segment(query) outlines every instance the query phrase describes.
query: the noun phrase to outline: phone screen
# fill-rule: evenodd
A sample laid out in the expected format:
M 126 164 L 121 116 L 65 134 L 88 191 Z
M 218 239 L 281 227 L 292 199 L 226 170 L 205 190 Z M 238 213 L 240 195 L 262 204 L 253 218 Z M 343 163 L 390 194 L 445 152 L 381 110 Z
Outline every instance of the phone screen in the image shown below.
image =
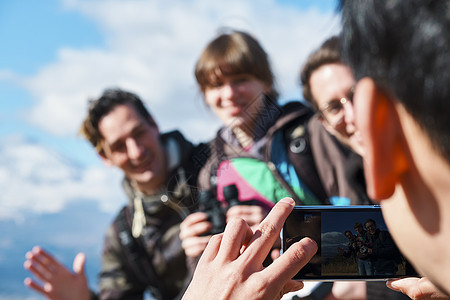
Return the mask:
M 383 280 L 389 278 L 393 278 L 418 275 L 411 265 L 402 255 L 392 238 L 383 219 L 380 206 L 322 206 L 318 207 L 304 206 L 297 206 L 292 212 L 285 222 L 281 235 L 282 239 L 282 253 L 290 246 L 305 237 L 309 237 L 316 241 L 319 250 L 311 260 L 294 278 L 300 280 Z

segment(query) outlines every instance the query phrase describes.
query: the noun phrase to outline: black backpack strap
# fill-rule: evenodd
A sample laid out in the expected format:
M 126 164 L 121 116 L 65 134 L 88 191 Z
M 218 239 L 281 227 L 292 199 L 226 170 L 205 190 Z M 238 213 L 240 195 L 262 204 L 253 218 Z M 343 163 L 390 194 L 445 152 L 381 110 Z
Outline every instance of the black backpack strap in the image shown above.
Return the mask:
M 148 288 L 157 299 L 164 299 L 164 285 L 157 274 L 152 264 L 151 260 L 140 238 L 137 239 L 133 237 L 131 230 L 131 223 L 132 217 L 130 212 L 125 206 L 120 212 L 114 223 L 118 239 L 128 267 L 132 270 L 137 280 L 146 288 Z
M 324 204 L 329 204 L 328 196 L 320 178 L 311 149 L 311 144 L 308 127 L 308 122 L 311 116 L 308 115 L 302 118 L 301 122 L 290 127 L 285 133 L 286 144 L 288 145 L 288 155 L 290 160 L 294 166 L 299 177 L 317 198 L 318 200 Z
M 299 178 L 310 190 L 317 199 L 324 204 L 329 204 L 329 200 L 319 176 L 311 149 L 311 145 L 308 127 L 308 122 L 314 113 L 310 108 L 297 101 L 286 103 L 282 108 L 283 114 L 277 121 L 275 125 L 271 129 L 268 134 L 271 138 L 270 144 L 266 150 L 266 156 L 269 156 L 271 145 L 275 132 L 282 130 L 284 139 L 287 147 L 288 158 L 294 167 Z M 303 203 L 294 198 L 299 206 Z

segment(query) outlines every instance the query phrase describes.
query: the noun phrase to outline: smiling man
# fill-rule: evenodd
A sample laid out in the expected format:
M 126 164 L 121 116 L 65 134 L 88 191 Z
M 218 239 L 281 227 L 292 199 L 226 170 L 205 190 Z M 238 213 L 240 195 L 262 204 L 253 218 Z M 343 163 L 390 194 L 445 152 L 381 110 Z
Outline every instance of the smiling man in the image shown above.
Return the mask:
M 82 125 L 81 132 L 95 148 L 106 165 L 120 168 L 124 173 L 123 187 L 129 198 L 129 203 L 119 213 L 106 235 L 99 282 L 101 299 L 142 299 L 144 292 L 148 289 L 156 299 L 175 299 L 186 284 L 187 270 L 185 256 L 179 237 L 179 225 L 186 215 L 195 209 L 197 171 L 201 166 L 201 148 L 196 148 L 176 131 L 160 135 L 158 127 L 140 99 L 132 93 L 117 89 L 106 90 L 100 98 L 91 102 L 88 115 Z M 74 262 L 74 273 L 67 269 L 40 247 L 35 247 L 28 255 L 24 266 L 45 283 L 41 285 L 31 279 L 26 279 L 25 284 L 50 299 L 88 299 L 90 295 L 84 271 L 84 255 L 77 256 Z

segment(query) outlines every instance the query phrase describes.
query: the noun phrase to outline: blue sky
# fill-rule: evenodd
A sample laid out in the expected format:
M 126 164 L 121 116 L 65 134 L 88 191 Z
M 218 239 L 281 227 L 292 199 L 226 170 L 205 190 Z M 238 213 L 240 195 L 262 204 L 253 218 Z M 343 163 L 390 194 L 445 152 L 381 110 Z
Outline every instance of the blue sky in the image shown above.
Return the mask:
M 215 35 L 219 27 L 227 26 L 248 31 L 258 38 L 270 56 L 282 99 L 300 99 L 301 92 L 298 82 L 298 71 L 305 57 L 326 38 L 339 31 L 339 20 L 335 13 L 335 2 L 331 0 L 309 1 L 213 1 L 201 0 L 179 1 L 175 6 L 162 1 L 132 0 L 51 0 L 41 1 L 25 0 L 17 1 L 7 0 L 0 3 L 0 38 L 3 42 L 0 48 L 0 139 L 4 149 L 3 159 L 7 165 L 0 165 L 0 178 L 8 178 L 10 183 L 0 181 L 7 195 L 15 194 L 13 187 L 22 186 L 32 171 L 36 172 L 47 160 L 65 176 L 70 177 L 63 169 L 69 167 L 67 172 L 84 172 L 78 180 L 80 188 L 87 179 L 95 180 L 97 185 L 110 186 L 109 182 L 102 181 L 118 180 L 118 172 L 112 175 L 101 163 L 88 144 L 76 134 L 86 111 L 87 99 L 99 96 L 105 88 L 115 86 L 130 90 L 140 95 L 154 115 L 162 131 L 180 128 L 187 137 L 195 142 L 209 140 L 221 124 L 204 105 L 193 76 L 193 67 L 200 52 Z M 7 211 L 16 218 L 21 218 L 22 205 L 32 212 L 56 211 L 80 196 L 92 198 L 99 202 L 101 207 L 115 209 L 111 202 L 121 203 L 121 198 L 113 195 L 99 195 L 100 189 L 64 196 L 59 202 L 28 200 L 41 198 L 42 186 L 58 191 L 58 182 L 45 180 L 38 186 L 30 184 L 21 201 L 8 201 L 8 209 L 0 211 L 0 218 L 8 218 Z M 53 176 L 45 166 L 45 176 Z M 71 185 L 69 181 L 63 181 L 60 186 Z M 69 171 L 74 165 L 82 169 Z M 91 168 L 98 173 L 93 179 Z M 41 166 L 35 164 L 38 157 Z M 16 168 L 19 160 L 21 169 Z M 18 153 L 26 153 L 19 158 Z
M 0 137 L 0 234 L 6 240 L 0 244 L 0 271 L 7 251 L 24 251 L 13 247 L 19 235 L 1 230 L 2 223 L 18 230 L 27 224 L 27 219 L 40 220 L 51 215 L 67 213 L 68 207 L 90 207 L 92 216 L 96 211 L 106 217 L 98 219 L 98 227 L 103 228 L 126 200 L 120 188 L 121 172 L 103 166 L 89 145 L 76 134 L 87 108 L 87 99 L 99 96 L 105 88 L 115 86 L 130 90 L 140 95 L 154 115 L 162 131 L 178 128 L 193 142 L 206 141 L 212 137 L 220 124 L 204 105 L 194 80 L 193 69 L 196 59 L 206 44 L 213 38 L 220 27 L 228 26 L 250 32 L 260 41 L 270 56 L 282 101 L 301 98 L 301 90 L 298 84 L 298 71 L 306 56 L 326 38 L 339 31 L 339 19 L 335 12 L 335 0 L 237 0 L 221 1 L 199 0 L 177 1 L 125 0 L 3 0 L 0 4 Z M 44 232 L 35 232 L 33 242 L 42 236 L 42 243 L 59 250 L 65 243 L 48 239 L 50 224 Z M 59 230 L 76 230 L 66 224 L 54 223 Z M 99 249 L 100 239 L 95 243 L 88 243 L 88 247 Z M 54 218 L 55 222 L 61 222 L 66 218 Z

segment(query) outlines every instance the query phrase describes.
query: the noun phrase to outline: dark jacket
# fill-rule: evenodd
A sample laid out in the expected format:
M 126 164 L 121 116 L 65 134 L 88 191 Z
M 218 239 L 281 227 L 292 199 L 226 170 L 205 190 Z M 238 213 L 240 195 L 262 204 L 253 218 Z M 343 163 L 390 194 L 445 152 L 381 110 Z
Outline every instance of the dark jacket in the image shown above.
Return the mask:
M 175 299 L 181 297 L 180 293 L 186 285 L 187 273 L 186 258 L 179 237 L 179 226 L 184 217 L 196 209 L 196 183 L 198 171 L 201 166 L 202 158 L 196 156 L 200 148 L 195 148 L 192 144 L 185 140 L 179 132 L 175 131 L 162 135 L 161 140 L 166 149 L 168 157 L 170 174 L 167 179 L 166 184 L 157 194 L 150 196 L 144 195 L 134 188 L 126 177 L 122 183 L 130 202 L 124 207 L 116 218 L 106 234 L 102 260 L 102 268 L 99 279 L 100 289 L 100 299 L 143 299 L 144 291 L 149 290 L 156 299 Z M 141 226 L 138 236 L 134 237 L 132 232 L 134 216 L 143 210 L 136 209 L 135 204 L 143 207 L 145 218 L 145 225 Z
M 375 272 L 375 275 L 391 274 L 395 274 L 398 270 L 398 266 L 394 259 L 395 255 L 398 251 L 397 247 L 394 242 L 388 231 L 382 231 L 376 228 L 376 232 L 372 235 L 368 234 L 368 239 L 369 245 L 372 249 L 372 253 L 371 258 Z
M 327 195 L 345 197 L 350 199 L 350 204 L 364 205 L 373 203 L 368 197 L 366 193 L 365 181 L 362 161 L 361 157 L 338 141 L 335 137 L 329 134 L 315 115 L 309 121 L 308 126 L 314 160 L 321 180 Z

